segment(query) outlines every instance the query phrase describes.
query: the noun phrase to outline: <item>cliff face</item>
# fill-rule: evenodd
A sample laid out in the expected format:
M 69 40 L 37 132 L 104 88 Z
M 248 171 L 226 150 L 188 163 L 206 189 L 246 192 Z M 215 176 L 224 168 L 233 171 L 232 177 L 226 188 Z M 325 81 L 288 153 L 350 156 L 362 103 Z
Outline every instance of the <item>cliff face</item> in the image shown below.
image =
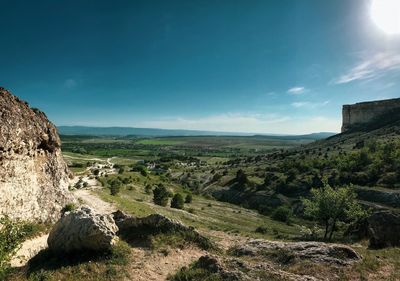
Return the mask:
M 343 119 L 342 126 L 342 133 L 350 129 L 356 125 L 365 124 L 386 113 L 397 109 L 400 110 L 400 99 L 388 99 L 390 100 L 385 100 L 369 102 L 357 103 L 353 105 L 344 105 L 342 112 Z
M 0 214 L 6 214 L 13 218 L 42 222 L 55 221 L 60 215 L 61 209 L 73 199 L 68 190 L 68 169 L 62 157 L 60 148 L 61 142 L 55 127 L 41 111 L 30 108 L 27 103 L 14 96 L 4 88 L 0 88 Z

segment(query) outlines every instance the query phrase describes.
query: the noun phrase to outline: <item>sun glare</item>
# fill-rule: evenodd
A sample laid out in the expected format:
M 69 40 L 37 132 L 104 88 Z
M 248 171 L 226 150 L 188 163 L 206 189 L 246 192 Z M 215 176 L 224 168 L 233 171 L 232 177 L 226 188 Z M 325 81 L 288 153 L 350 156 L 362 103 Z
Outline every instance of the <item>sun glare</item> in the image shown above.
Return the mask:
M 381 29 L 388 34 L 400 34 L 400 0 L 372 0 L 371 9 L 371 16 L 376 25 Z

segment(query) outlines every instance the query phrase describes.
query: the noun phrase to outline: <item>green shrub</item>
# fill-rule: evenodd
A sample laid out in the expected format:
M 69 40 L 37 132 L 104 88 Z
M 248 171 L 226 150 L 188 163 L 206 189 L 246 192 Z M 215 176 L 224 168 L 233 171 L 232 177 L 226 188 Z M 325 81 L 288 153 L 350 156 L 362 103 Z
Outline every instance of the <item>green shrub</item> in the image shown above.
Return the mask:
M 264 226 L 260 226 L 256 228 L 255 232 L 259 233 L 264 234 L 268 233 L 268 231 L 267 227 Z
M 145 187 L 145 193 L 147 194 L 151 194 L 153 190 L 151 185 L 149 184 L 148 183 Z
M 272 217 L 273 219 L 279 221 L 285 222 L 289 222 L 292 215 L 292 212 L 290 208 L 286 206 L 279 206 L 274 212 L 273 210 Z
M 141 164 L 137 164 L 133 166 L 132 171 L 137 172 L 138 172 L 143 176 L 147 176 L 148 172 L 147 169 L 147 167 Z
M 111 181 L 109 189 L 110 189 L 110 194 L 114 196 L 118 194 L 120 190 L 122 183 L 117 179 L 113 179 L 115 180 Z
M 8 272 L 9 268 L 9 263 L 11 259 L 18 249 L 24 238 L 25 237 L 24 226 L 23 224 L 17 221 L 13 221 L 6 216 L 0 218 L 0 280 L 4 280 Z
M 184 208 L 184 200 L 181 194 L 177 193 L 178 194 L 175 194 L 171 201 L 171 208 L 182 209 Z
M 72 211 L 76 209 L 76 205 L 73 203 L 70 203 L 66 204 L 62 210 L 63 213 Z
M 193 198 L 191 194 L 187 194 L 185 198 L 185 203 L 192 203 L 193 199 Z
M 163 186 L 161 185 L 162 186 L 157 186 L 153 191 L 153 202 L 158 205 L 166 207 L 168 203 L 169 194 L 168 190 Z

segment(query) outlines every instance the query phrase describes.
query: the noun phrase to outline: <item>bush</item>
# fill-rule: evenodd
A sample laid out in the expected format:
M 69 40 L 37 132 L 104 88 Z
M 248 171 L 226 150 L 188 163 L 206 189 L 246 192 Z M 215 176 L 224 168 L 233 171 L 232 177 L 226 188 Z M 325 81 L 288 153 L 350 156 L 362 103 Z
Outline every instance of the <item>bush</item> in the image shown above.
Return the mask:
M 171 208 L 182 209 L 184 208 L 184 200 L 181 194 L 177 193 L 177 195 L 176 193 L 172 199 L 171 204 Z
M 193 198 L 191 194 L 187 194 L 189 195 L 186 195 L 185 199 L 185 203 L 192 203 Z
M 255 232 L 258 233 L 264 234 L 268 233 L 268 231 L 267 227 L 263 226 L 260 226 L 256 228 Z
M 236 174 L 236 176 L 235 180 L 239 185 L 243 185 L 247 183 L 248 181 L 247 175 L 245 173 L 242 169 L 239 169 Z
M 272 213 L 272 217 L 275 221 L 276 220 L 283 222 L 289 222 L 291 217 L 292 213 L 290 208 L 286 206 L 280 206 Z
M 151 185 L 149 184 L 148 183 L 145 187 L 145 193 L 147 194 L 151 194 L 153 190 Z
M 168 203 L 169 194 L 168 190 L 163 186 L 157 186 L 153 191 L 153 202 L 158 205 L 166 207 Z
M 69 203 L 67 204 L 66 204 L 62 210 L 62 213 L 64 213 L 72 211 L 76 209 L 76 205 L 73 203 Z
M 4 280 L 7 273 L 9 269 L 9 263 L 11 259 L 15 253 L 18 249 L 24 238 L 25 234 L 24 229 L 24 225 L 19 222 L 14 222 L 10 220 L 7 216 L 0 218 L 0 280 Z
M 112 181 L 111 181 L 109 189 L 110 189 L 110 194 L 114 196 L 118 194 L 120 190 L 122 183 L 117 179 Z
M 146 167 L 144 165 L 140 164 L 137 164 L 133 166 L 132 171 L 137 172 L 138 172 L 143 176 L 147 176 L 148 172 Z

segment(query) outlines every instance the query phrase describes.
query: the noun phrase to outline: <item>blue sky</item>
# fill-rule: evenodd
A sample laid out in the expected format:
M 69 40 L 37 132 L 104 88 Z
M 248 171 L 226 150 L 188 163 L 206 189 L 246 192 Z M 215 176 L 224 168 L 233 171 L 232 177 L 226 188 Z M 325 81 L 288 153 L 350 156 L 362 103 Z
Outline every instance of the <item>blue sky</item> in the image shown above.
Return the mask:
M 50 119 L 58 125 L 122 126 L 271 133 L 302 133 L 340 130 L 342 104 L 386 98 L 400 97 L 400 35 L 388 35 L 370 19 L 370 0 L 336 0 L 332 1 L 310 0 L 240 0 L 155 0 L 147 1 L 121 0 L 105 1 L 99 0 L 35 1 L 0 0 L 0 10 L 2 21 L 0 28 L 0 85 L 46 112 Z

